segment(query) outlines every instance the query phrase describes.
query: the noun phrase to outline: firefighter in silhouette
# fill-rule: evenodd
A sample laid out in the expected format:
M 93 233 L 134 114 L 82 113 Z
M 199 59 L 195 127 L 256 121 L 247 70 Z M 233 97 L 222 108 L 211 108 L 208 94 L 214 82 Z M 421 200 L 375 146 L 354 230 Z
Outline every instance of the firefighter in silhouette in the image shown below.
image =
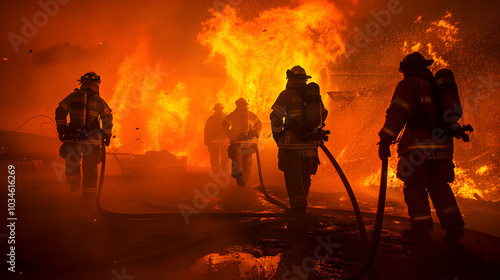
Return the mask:
M 308 76 L 303 68 L 299 66 L 295 66 L 286 72 L 288 81 L 285 90 L 281 92 L 272 107 L 272 112 L 270 116 L 273 136 L 279 148 L 278 156 L 279 160 L 278 165 L 279 169 L 284 172 L 285 182 L 289 197 L 290 208 L 292 216 L 298 216 L 305 215 L 307 204 L 307 198 L 311 184 L 311 175 L 316 174 L 319 163 L 318 153 L 319 139 L 310 133 L 318 128 L 324 122 L 329 112 L 324 108 L 319 91 L 319 86 L 315 83 L 307 84 L 307 80 L 312 76 Z M 312 125 L 305 119 L 310 119 L 317 120 Z M 283 124 L 283 117 L 285 120 Z
M 262 124 L 255 114 L 248 110 L 248 102 L 243 98 L 239 98 L 236 102 L 236 109 L 227 116 L 222 123 L 222 127 L 224 132 L 230 140 L 230 144 L 228 150 L 228 155 L 232 162 L 232 170 L 231 175 L 236 179 L 238 186 L 243 186 L 247 183 L 250 176 L 252 163 L 252 154 L 256 152 L 256 145 L 262 129 Z
M 464 234 L 464 222 L 453 193 L 449 185 L 454 179 L 453 146 L 453 130 L 460 126 L 457 122 L 462 113 L 456 85 L 452 72 L 446 69 L 438 71 L 435 78 L 428 68 L 434 60 L 426 60 L 419 52 L 413 52 L 405 57 L 400 64 L 400 71 L 404 76 L 395 89 L 390 106 L 387 110 L 385 123 L 380 132 L 379 155 L 381 159 L 390 157 L 390 145 L 397 139 L 399 134 L 403 131 L 399 140 L 398 153 L 400 159 L 398 165 L 397 177 L 404 182 L 404 196 L 411 222 L 411 236 L 421 241 L 430 241 L 430 232 L 434 227 L 428 200 L 429 194 L 432 201 L 442 228 L 446 230 L 445 242 L 456 243 Z
M 86 199 L 91 199 L 95 197 L 97 188 L 97 165 L 101 162 L 102 154 L 100 145 L 103 136 L 105 145 L 109 145 L 111 136 L 113 116 L 109 107 L 105 101 L 99 96 L 99 85 L 101 81 L 100 77 L 94 72 L 88 72 L 79 79 L 81 86 L 76 89 L 60 102 L 55 112 L 57 127 L 59 138 L 63 143 L 60 149 L 60 156 L 66 160 L 66 180 L 70 187 L 70 192 L 78 192 L 80 189 L 80 183 L 82 180 L 82 196 Z M 81 178 L 81 164 L 82 165 L 83 181 Z M 69 113 L 69 123 L 67 123 L 67 116 Z M 102 122 L 102 130 L 100 122 Z
M 220 170 L 227 171 L 228 158 L 227 153 L 227 149 L 229 145 L 229 140 L 225 134 L 222 128 L 222 123 L 226 115 L 223 111 L 224 108 L 221 103 L 216 103 L 213 109 L 215 111 L 214 114 L 207 119 L 204 131 L 204 142 L 207 147 L 210 154 L 210 160 L 211 168 L 213 172 L 217 172 Z

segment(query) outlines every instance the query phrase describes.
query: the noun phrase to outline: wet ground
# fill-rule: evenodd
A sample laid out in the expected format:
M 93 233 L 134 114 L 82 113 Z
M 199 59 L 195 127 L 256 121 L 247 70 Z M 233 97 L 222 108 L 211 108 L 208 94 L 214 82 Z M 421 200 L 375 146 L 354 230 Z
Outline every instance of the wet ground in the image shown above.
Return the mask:
M 185 172 L 170 172 L 164 169 L 161 173 L 106 176 L 101 205 L 108 213 L 100 213 L 93 202 L 84 202 L 78 193 L 70 193 L 67 186 L 59 180 L 50 165 L 44 165 L 38 172 L 19 173 L 16 177 L 16 253 L 15 274 L 7 271 L 6 254 L 2 253 L 2 279 L 184 279 L 343 279 L 358 267 L 363 258 L 364 252 L 353 213 L 349 209 L 350 202 L 341 197 L 346 194 L 313 192 L 310 197 L 312 207 L 307 218 L 298 221 L 279 216 L 283 211 L 265 200 L 263 195 L 258 191 L 256 179 L 243 189 L 222 175 L 212 177 L 204 170 L 189 170 Z M 401 235 L 401 231 L 410 225 L 408 219 L 391 215 L 385 217 L 380 247 L 374 263 L 363 279 L 500 279 L 500 238 L 468 229 L 467 234 L 455 248 L 447 248 L 442 240 L 444 234 L 437 223 L 433 235 L 433 246 L 430 252 L 423 253 L 408 238 Z M 286 202 L 286 193 L 278 178 L 272 178 L 265 183 L 271 194 Z M 109 213 L 172 213 L 159 218 L 123 219 L 128 217 Z M 268 215 L 277 214 L 275 218 L 243 217 L 226 213 L 257 213 Z M 363 213 L 370 236 L 373 229 L 374 213 Z M 388 199 L 388 213 L 404 212 L 404 208 Z M 360 194 L 361 209 L 372 209 L 375 203 Z M 7 252 L 7 238 L 1 238 L 2 252 Z M 6 191 L 2 190 L 2 201 L 6 201 Z M 1 236 L 7 237 L 5 226 Z

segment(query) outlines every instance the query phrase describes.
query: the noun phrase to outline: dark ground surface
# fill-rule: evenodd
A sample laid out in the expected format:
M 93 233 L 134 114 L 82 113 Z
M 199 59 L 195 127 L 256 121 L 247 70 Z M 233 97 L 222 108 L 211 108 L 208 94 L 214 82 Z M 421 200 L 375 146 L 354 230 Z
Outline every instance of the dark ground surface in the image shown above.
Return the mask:
M 36 173 L 17 173 L 16 181 L 16 273 L 8 273 L 6 261 L 7 247 L 5 226 L 1 231 L 2 265 L 1 279 L 137 279 L 342 279 L 357 267 L 363 254 L 363 250 L 353 212 L 345 210 L 335 210 L 341 203 L 335 202 L 321 207 L 321 201 L 328 201 L 334 194 L 313 193 L 310 198 L 313 209 L 307 219 L 298 222 L 286 219 L 231 218 L 219 213 L 236 212 L 261 212 L 281 213 L 280 209 L 264 200 L 255 183 L 242 189 L 232 182 L 217 189 L 218 193 L 200 208 L 200 213 L 217 212 L 211 215 L 190 215 L 188 225 L 179 211 L 180 202 L 192 207 L 197 188 L 201 193 L 210 182 L 216 182 L 205 172 L 192 171 L 174 173 L 110 176 L 106 177 L 102 200 L 103 208 L 109 211 L 125 213 L 172 212 L 166 219 L 125 220 L 101 214 L 93 203 L 85 203 L 77 193 L 70 193 L 66 184 L 58 180 L 50 166 L 44 166 Z M 363 279 L 500 279 L 500 238 L 469 229 L 456 248 L 446 248 L 442 240 L 444 234 L 437 223 L 433 232 L 433 250 L 424 257 L 401 231 L 410 225 L 408 219 L 395 216 L 386 216 L 379 251 L 374 263 Z M 268 187 L 273 194 L 283 200 L 287 196 L 281 185 L 269 183 Z M 374 213 L 363 213 L 369 234 L 373 231 Z M 317 256 L 326 254 L 327 258 L 318 262 L 316 269 L 309 269 Z M 1 190 L 1 201 L 6 201 L 6 190 Z M 324 243 L 332 245 L 327 250 Z

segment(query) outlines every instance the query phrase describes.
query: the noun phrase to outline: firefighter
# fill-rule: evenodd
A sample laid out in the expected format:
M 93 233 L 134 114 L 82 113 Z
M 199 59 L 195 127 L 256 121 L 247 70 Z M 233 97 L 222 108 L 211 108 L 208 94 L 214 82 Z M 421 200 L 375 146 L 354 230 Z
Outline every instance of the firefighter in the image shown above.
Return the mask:
M 272 107 L 272 112 L 270 116 L 273 136 L 279 148 L 278 157 L 278 168 L 283 171 L 287 190 L 289 196 L 290 210 L 292 216 L 302 216 L 306 214 L 307 198 L 311 184 L 311 175 L 316 174 L 319 163 L 318 153 L 319 139 L 305 137 L 304 132 L 306 130 L 305 112 L 310 109 L 305 107 L 305 97 L 309 85 L 316 85 L 316 95 L 319 97 L 315 113 L 320 119 L 319 125 L 326 119 L 328 112 L 324 107 L 319 94 L 319 88 L 316 83 L 307 84 L 307 80 L 311 78 L 301 66 L 295 66 L 287 71 L 287 80 L 286 89 L 282 91 L 275 102 Z M 283 124 L 283 117 L 285 121 Z
M 95 197 L 97 189 L 97 166 L 101 161 L 102 157 L 100 145 L 103 136 L 105 145 L 109 145 L 113 126 L 111 110 L 107 104 L 99 95 L 99 85 L 101 81 L 100 77 L 94 72 L 88 72 L 82 76 L 79 80 L 81 87 L 76 89 L 60 102 L 55 112 L 57 127 L 59 138 L 63 143 L 60 149 L 60 156 L 66 160 L 66 169 L 65 167 L 66 180 L 70 187 L 70 192 L 78 192 L 80 189 L 80 183 L 82 180 L 82 195 L 84 199 L 91 199 Z M 80 168 L 82 164 L 83 181 L 81 177 Z M 69 124 L 66 118 L 69 113 Z M 100 122 L 102 122 L 102 130 Z
M 250 176 L 252 163 L 252 154 L 256 152 L 256 145 L 262 129 L 262 125 L 259 119 L 255 114 L 248 110 L 248 102 L 243 98 L 239 98 L 236 102 L 236 109 L 225 118 L 222 124 L 223 131 L 230 140 L 230 144 L 228 150 L 228 156 L 232 161 L 232 169 L 231 173 L 232 177 L 236 179 L 238 185 L 243 186 L 247 183 Z
M 222 128 L 222 123 L 226 115 L 223 111 L 224 108 L 221 103 L 216 103 L 213 109 L 215 111 L 214 114 L 207 119 L 204 131 L 204 142 L 207 147 L 210 154 L 210 160 L 211 168 L 214 173 L 220 170 L 227 171 L 228 157 L 227 153 L 227 149 L 229 145 L 229 141 Z
M 397 139 L 399 134 L 403 130 L 398 147 L 398 154 L 400 158 L 398 165 L 397 177 L 404 182 L 404 197 L 411 220 L 411 236 L 421 241 L 430 241 L 430 233 L 433 228 L 433 222 L 428 200 L 429 194 L 442 227 L 446 232 L 445 241 L 454 244 L 464 235 L 464 222 L 453 193 L 449 185 L 454 179 L 453 146 L 453 138 L 446 134 L 442 127 L 442 106 L 447 104 L 440 104 L 438 84 L 442 79 L 435 80 L 433 74 L 427 67 L 433 64 L 433 60 L 426 60 L 419 52 L 413 52 L 405 57 L 400 64 L 400 70 L 403 74 L 404 78 L 396 87 L 390 106 L 387 110 L 385 123 L 380 132 L 379 155 L 381 159 L 390 157 L 390 145 Z M 460 103 L 456 102 L 455 107 L 460 107 L 455 110 L 461 117 L 461 110 Z

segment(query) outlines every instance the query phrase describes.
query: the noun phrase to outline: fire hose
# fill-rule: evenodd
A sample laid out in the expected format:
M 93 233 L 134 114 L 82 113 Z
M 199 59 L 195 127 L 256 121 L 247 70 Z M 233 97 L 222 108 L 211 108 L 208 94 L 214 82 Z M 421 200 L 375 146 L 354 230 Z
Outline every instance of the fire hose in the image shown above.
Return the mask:
M 353 191 L 345 175 L 340 166 L 331 153 L 324 144 L 322 140 L 319 145 L 323 151 L 327 156 L 335 168 L 345 187 L 350 199 L 356 218 L 358 226 L 361 236 L 363 244 L 368 249 L 368 236 L 365 227 L 364 223 L 358 203 Z
M 380 187 L 379 194 L 376 218 L 371 243 L 368 242 L 368 237 L 357 201 L 351 187 L 346 177 L 338 163 L 330 152 L 325 146 L 322 140 L 319 145 L 334 166 L 342 181 L 349 195 L 356 217 L 363 242 L 368 251 L 363 261 L 358 267 L 347 279 L 350 280 L 361 279 L 366 272 L 367 272 L 374 260 L 377 252 L 380 240 L 384 214 L 385 203 L 387 184 L 388 158 L 384 158 L 382 161 L 382 166 Z
M 258 171 L 259 178 L 260 184 L 260 189 L 262 193 L 263 193 L 267 200 L 281 208 L 287 212 L 289 212 L 289 207 L 287 206 L 283 203 L 277 200 L 268 194 L 268 193 L 264 185 L 261 167 L 260 154 L 258 144 L 256 144 L 256 155 Z
M 345 187 L 351 201 L 355 214 L 362 241 L 364 246 L 368 251 L 364 260 L 358 267 L 347 279 L 352 280 L 362 278 L 372 264 L 377 252 L 380 239 L 383 222 L 385 203 L 387 184 L 388 159 L 386 157 L 382 162 L 382 171 L 379 196 L 374 231 L 371 243 L 369 243 L 367 234 L 361 212 L 356 198 L 348 180 L 340 166 L 326 146 L 324 144 L 323 139 L 320 142 L 320 147 L 327 156 L 335 168 Z M 269 200 L 276 200 L 269 196 L 264 186 L 262 175 L 259 150 L 257 145 L 256 153 L 261 190 Z M 278 205 L 278 203 L 272 203 Z
M 378 202 L 375 224 L 370 249 L 367 255 L 363 261 L 353 273 L 347 278 L 348 280 L 361 279 L 366 272 L 367 272 L 374 260 L 377 252 L 380 240 L 383 222 L 386 195 L 387 185 L 388 158 L 384 158 L 382 161 L 382 166 L 380 186 Z

